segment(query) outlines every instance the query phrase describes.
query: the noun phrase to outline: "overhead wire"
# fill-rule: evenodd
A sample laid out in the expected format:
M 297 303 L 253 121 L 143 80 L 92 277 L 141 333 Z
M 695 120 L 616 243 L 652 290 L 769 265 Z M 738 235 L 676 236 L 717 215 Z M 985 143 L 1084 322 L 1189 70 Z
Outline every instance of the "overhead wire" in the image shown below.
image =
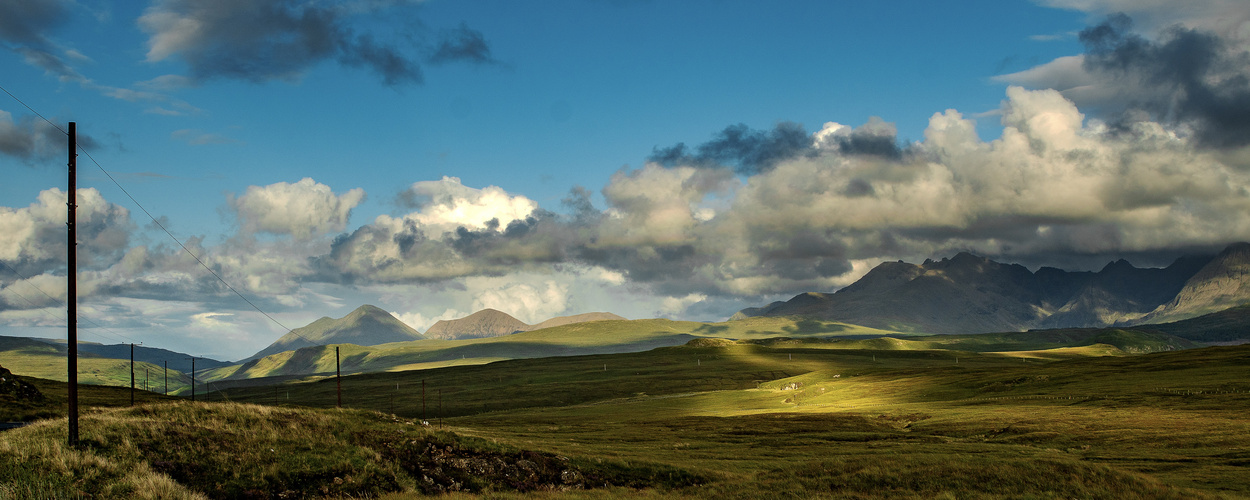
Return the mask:
M 82 146 L 78 144 L 77 148 L 133 203 L 158 227 L 184 251 L 223 285 L 251 307 L 288 333 L 292 334 L 316 346 L 325 346 L 325 344 L 310 339 L 294 331 L 263 310 L 231 285 L 221 276 L 211 268 L 198 256 L 188 248 L 176 237 L 133 196 Z M 66 131 L 20 99 L 1 85 L 0 90 L 12 98 L 31 112 L 63 134 L 68 135 Z

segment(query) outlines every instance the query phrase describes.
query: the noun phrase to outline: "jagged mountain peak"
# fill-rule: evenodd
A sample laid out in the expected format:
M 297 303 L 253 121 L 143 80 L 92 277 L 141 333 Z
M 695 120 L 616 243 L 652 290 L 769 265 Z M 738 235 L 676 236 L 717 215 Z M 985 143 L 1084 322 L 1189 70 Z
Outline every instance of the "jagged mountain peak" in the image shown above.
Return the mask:
M 1109 263 L 1099 271 L 1100 274 L 1105 273 L 1122 272 L 1135 270 L 1138 269 L 1125 259 L 1122 258 Z
M 1250 302 L 1250 243 L 1232 244 L 1217 256 L 1182 256 L 1166 268 L 1138 268 L 1125 259 L 1113 260 L 1096 273 L 1086 271 L 1070 272 L 1046 266 L 1033 273 L 1019 264 L 1005 264 L 965 251 L 948 258 L 926 260 L 918 266 L 901 261 L 881 263 L 859 280 L 833 294 L 802 294 L 785 302 L 741 310 L 734 318 L 757 316 L 808 316 L 880 328 L 933 333 L 966 333 L 1021 330 L 1033 328 L 1107 326 L 1113 324 L 1137 324 L 1151 320 L 1154 313 L 1161 321 L 1178 319 L 1175 315 L 1163 317 L 1150 311 L 1161 310 L 1183 313 L 1181 319 Z
M 1191 318 L 1241 305 L 1250 302 L 1250 243 L 1239 242 L 1229 246 L 1207 262 L 1185 282 L 1183 287 L 1172 300 L 1158 307 L 1142 320 L 1151 322 L 1177 321 Z

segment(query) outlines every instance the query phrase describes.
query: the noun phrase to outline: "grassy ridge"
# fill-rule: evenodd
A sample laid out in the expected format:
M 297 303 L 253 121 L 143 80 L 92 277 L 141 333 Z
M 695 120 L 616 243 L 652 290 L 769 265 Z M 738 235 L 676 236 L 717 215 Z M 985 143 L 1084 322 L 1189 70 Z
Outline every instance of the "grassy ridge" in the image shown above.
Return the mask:
M 0 365 L 21 376 L 63 381 L 67 380 L 67 360 L 64 348 L 44 342 L 24 338 L 0 337 Z M 87 353 L 78 353 L 78 380 L 80 384 L 130 387 L 131 382 L 131 365 L 129 360 L 102 357 Z M 146 377 L 148 389 L 154 392 L 163 392 L 165 388 L 165 371 L 163 366 L 141 361 L 134 364 L 135 383 L 137 388 L 142 388 Z M 171 368 L 168 372 L 169 392 L 176 393 L 189 389 L 190 377 Z
M 6 433 L 0 440 L 0 497 L 79 498 L 238 498 L 373 497 L 392 492 L 431 494 L 450 492 L 528 491 L 604 487 L 674 487 L 705 482 L 701 477 L 671 467 L 595 462 L 518 449 L 421 427 L 406 421 L 369 412 L 283 409 L 249 405 L 184 402 L 96 412 L 80 419 L 82 447 L 72 449 L 64 444 L 64 421 L 48 421 Z

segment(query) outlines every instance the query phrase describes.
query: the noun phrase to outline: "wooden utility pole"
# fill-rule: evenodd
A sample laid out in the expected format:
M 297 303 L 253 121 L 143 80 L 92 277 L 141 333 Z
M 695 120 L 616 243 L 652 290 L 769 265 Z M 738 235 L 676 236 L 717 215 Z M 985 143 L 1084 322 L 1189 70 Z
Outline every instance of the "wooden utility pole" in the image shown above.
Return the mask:
M 341 409 L 341 376 L 339 352 L 339 346 L 335 346 L 336 358 L 336 375 L 337 397 L 337 407 Z
M 134 345 L 132 342 L 130 345 L 130 376 L 131 380 L 130 389 L 130 406 L 134 407 L 135 399 L 135 382 L 134 359 Z
M 68 330 L 67 345 L 68 359 L 67 363 L 68 387 L 68 445 L 77 446 L 79 441 L 78 422 L 77 365 L 77 303 L 76 280 L 77 276 L 76 253 L 76 122 L 68 122 L 68 183 L 67 204 L 68 208 L 67 221 L 68 230 L 67 253 L 68 277 L 67 294 L 67 316 Z
M 195 357 L 191 357 L 190 359 L 192 363 L 191 376 L 191 401 L 194 402 L 195 400 Z

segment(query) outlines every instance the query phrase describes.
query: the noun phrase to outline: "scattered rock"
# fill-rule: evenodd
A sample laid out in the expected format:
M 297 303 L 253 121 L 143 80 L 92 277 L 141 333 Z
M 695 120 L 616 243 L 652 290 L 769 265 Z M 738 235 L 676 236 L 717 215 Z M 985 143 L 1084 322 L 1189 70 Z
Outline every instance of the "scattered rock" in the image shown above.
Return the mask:
M 0 366 L 0 398 L 21 401 L 39 402 L 44 400 L 42 393 L 33 385 L 20 379 L 14 375 L 7 369 Z

